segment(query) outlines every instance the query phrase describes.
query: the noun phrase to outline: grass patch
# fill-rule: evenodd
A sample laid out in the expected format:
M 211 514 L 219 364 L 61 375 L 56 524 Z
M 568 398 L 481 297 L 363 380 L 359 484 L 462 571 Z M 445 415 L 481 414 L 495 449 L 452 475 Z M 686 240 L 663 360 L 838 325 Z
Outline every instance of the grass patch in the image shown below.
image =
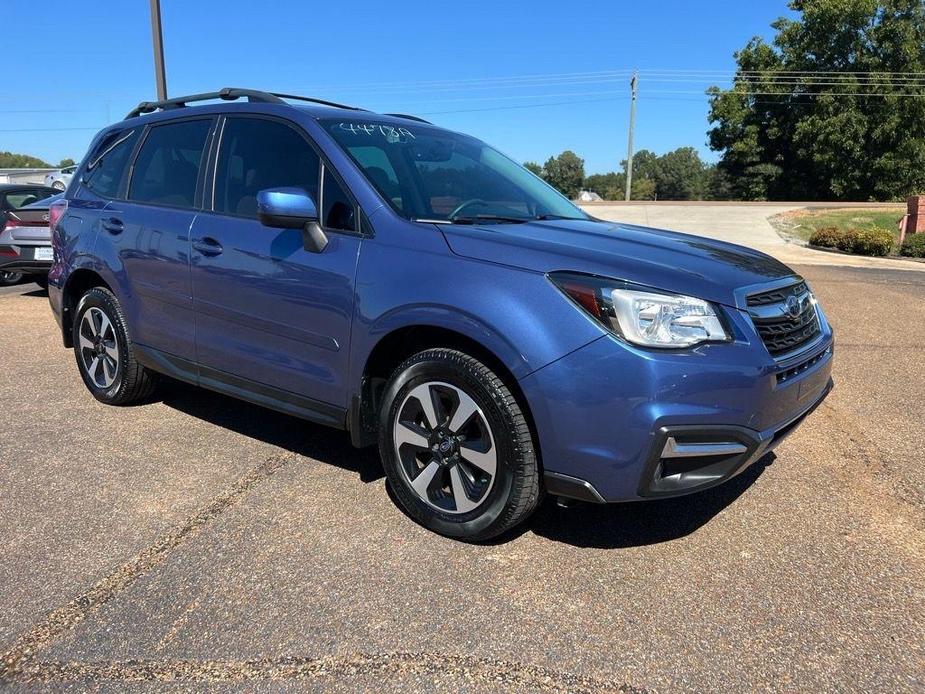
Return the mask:
M 847 208 L 808 210 L 798 210 L 780 215 L 774 220 L 777 228 L 785 234 L 807 241 L 814 232 L 821 228 L 832 227 L 843 230 L 852 229 L 868 229 L 881 228 L 891 230 L 897 242 L 899 237 L 898 220 L 907 212 L 904 205 L 870 208 Z

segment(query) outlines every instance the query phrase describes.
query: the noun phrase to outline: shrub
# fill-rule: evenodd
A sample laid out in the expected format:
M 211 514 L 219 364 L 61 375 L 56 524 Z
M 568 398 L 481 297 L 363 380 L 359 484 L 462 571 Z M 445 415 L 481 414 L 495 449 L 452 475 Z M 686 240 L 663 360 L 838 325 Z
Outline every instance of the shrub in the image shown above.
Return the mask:
M 850 249 L 852 253 L 871 256 L 886 256 L 891 252 L 894 245 L 894 235 L 890 230 L 882 228 L 874 227 L 873 228 L 852 230 Z
M 900 249 L 900 254 L 907 257 L 925 258 L 925 233 L 909 234 L 904 241 Z
M 854 228 L 842 229 L 835 227 L 824 227 L 814 231 L 809 240 L 812 245 L 828 248 L 834 248 L 851 253 L 873 256 L 883 256 L 889 254 L 893 247 L 894 237 L 890 230 L 881 228 L 858 229 Z
M 814 231 L 810 237 L 809 242 L 812 245 L 828 248 L 840 248 L 845 234 L 843 230 L 833 226 L 834 227 L 822 227 Z

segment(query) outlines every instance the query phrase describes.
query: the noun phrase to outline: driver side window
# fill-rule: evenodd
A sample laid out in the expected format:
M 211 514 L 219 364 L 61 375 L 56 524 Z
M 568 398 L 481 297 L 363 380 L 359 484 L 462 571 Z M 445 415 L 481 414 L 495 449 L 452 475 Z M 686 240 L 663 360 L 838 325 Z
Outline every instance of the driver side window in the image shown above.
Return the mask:
M 307 191 L 315 201 L 319 201 L 319 157 L 303 136 L 291 127 L 279 121 L 256 118 L 227 118 L 223 130 L 214 190 L 214 208 L 216 212 L 237 216 L 257 218 L 257 193 L 261 190 L 280 187 L 299 187 Z

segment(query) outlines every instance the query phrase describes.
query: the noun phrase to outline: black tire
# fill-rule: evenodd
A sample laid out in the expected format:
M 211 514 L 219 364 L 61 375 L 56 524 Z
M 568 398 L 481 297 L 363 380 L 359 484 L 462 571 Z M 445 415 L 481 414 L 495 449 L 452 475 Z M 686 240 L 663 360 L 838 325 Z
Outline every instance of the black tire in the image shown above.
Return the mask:
M 132 343 L 127 331 L 125 318 L 118 300 L 107 288 L 96 287 L 87 291 L 80 299 L 74 318 L 72 330 L 75 357 L 84 383 L 96 399 L 109 405 L 127 405 L 150 397 L 157 385 L 157 375 L 140 364 L 135 358 Z M 118 361 L 114 371 L 114 379 L 111 384 L 102 385 L 90 374 L 84 355 L 84 349 L 81 345 L 81 327 L 84 323 L 84 316 L 92 309 L 97 309 L 103 313 L 111 324 Z
M 398 501 L 410 516 L 424 527 L 443 535 L 471 542 L 483 541 L 498 536 L 526 520 L 536 508 L 541 498 L 540 474 L 529 425 L 518 403 L 503 380 L 478 360 L 459 351 L 441 348 L 424 351 L 409 358 L 394 371 L 386 387 L 379 421 L 379 448 L 388 481 Z M 436 508 L 413 489 L 407 467 L 395 445 L 396 422 L 412 391 L 422 385 L 439 388 L 441 384 L 447 384 L 469 396 L 480 409 L 478 425 L 488 424 L 497 464 L 491 485 L 473 510 L 466 512 L 445 512 Z M 432 453 L 423 446 L 412 450 L 413 466 L 426 466 L 425 461 Z M 449 413 L 445 412 L 444 423 L 450 419 Z
M 4 271 L 0 271 L 0 286 L 11 286 L 20 282 L 23 277 L 23 273 Z
M 61 181 L 54 181 L 51 187 L 57 191 L 62 192 L 66 190 L 66 185 Z
M 34 275 L 31 277 L 32 281 L 36 284 L 42 289 L 47 290 L 49 285 L 48 276 L 40 274 L 41 275 Z

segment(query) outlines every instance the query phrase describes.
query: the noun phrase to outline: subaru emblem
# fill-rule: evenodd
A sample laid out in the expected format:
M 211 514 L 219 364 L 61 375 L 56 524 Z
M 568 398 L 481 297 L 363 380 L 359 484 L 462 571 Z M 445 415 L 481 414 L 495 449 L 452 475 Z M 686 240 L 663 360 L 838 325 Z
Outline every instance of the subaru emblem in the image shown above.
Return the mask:
M 799 316 L 801 311 L 801 303 L 798 297 L 792 295 L 787 298 L 786 305 L 788 315 L 792 318 L 795 318 Z

